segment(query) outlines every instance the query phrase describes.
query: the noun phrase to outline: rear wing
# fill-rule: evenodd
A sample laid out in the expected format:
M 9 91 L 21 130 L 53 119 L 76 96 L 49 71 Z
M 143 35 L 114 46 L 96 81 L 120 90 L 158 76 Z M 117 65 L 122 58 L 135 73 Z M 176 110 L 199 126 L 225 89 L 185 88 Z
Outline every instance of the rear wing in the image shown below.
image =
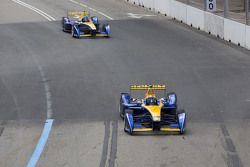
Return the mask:
M 136 85 L 130 85 L 130 90 L 149 90 L 147 89 L 156 90 L 162 90 L 166 91 L 166 85 L 160 84 L 146 85 L 148 84 L 144 85 L 140 85 L 134 84 Z
M 85 11 L 79 11 L 81 12 L 77 11 L 71 11 L 67 12 L 67 17 L 80 18 L 82 18 L 86 16 L 89 16 L 89 12 Z
M 164 91 L 164 96 L 166 96 L 166 85 L 160 84 L 151 84 L 153 85 L 149 84 L 151 85 L 145 84 L 140 85 L 134 84 L 136 85 L 130 85 L 130 90 L 130 94 L 132 93 L 131 91 L 134 90 L 145 90 L 147 91 L 145 95 L 146 97 L 149 96 L 154 96 L 155 98 L 155 90 L 159 90 Z

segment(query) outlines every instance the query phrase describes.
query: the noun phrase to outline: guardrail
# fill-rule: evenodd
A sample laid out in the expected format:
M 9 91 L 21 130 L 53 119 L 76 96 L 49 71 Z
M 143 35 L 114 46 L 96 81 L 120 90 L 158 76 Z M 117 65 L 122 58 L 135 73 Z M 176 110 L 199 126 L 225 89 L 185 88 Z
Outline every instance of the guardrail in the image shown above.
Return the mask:
M 178 1 L 174 0 L 126 0 L 129 2 L 149 9 L 156 12 L 163 14 L 180 21 L 191 26 L 204 31 L 215 36 L 233 43 L 240 46 L 250 49 L 250 26 L 222 17 L 206 11 L 199 9 Z

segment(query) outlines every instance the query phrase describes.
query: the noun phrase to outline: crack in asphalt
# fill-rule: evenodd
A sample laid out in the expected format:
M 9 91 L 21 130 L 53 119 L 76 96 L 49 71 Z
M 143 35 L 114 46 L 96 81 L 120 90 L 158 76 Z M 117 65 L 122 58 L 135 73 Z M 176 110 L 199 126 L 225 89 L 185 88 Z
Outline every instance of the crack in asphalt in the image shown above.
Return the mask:
M 117 120 L 113 121 L 109 121 L 109 120 L 104 122 L 105 127 L 105 131 L 103 144 L 102 153 L 101 159 L 99 167 L 114 167 L 115 165 L 116 156 L 117 150 L 117 146 L 118 122 Z
M 0 122 L 0 138 L 1 136 L 2 135 L 4 130 L 4 126 L 6 123 L 6 121 L 4 120 Z
M 112 136 L 111 145 L 110 156 L 109 163 L 109 167 L 114 167 L 115 165 L 116 156 L 117 150 L 117 139 L 118 125 L 118 121 L 116 120 L 117 121 L 113 121 L 112 124 Z
M 212 100 L 213 98 L 213 96 L 208 92 L 204 93 L 204 97 L 205 95 L 211 98 L 208 99 L 211 99 L 211 103 L 216 104 L 211 107 L 211 111 L 214 113 L 214 117 L 215 121 L 216 122 L 220 124 L 220 128 L 224 137 L 225 142 L 225 146 L 223 147 L 227 154 L 227 156 L 225 159 L 225 163 L 226 163 L 228 167 L 243 167 L 242 161 L 241 160 L 239 156 L 235 146 L 232 140 L 224 122 L 224 120 L 221 114 L 223 114 L 217 110 L 221 107 L 220 106 L 216 101 Z M 202 80 L 201 76 L 194 70 L 193 70 L 196 75 L 196 77 L 198 80 Z M 201 81 L 200 84 L 200 85 L 203 90 L 208 90 L 202 83 Z
M 105 127 L 105 131 L 103 144 L 102 153 L 101 159 L 99 167 L 105 167 L 106 162 L 107 158 L 108 148 L 109 141 L 110 131 L 110 121 L 105 121 L 104 123 Z
M 220 127 L 225 140 L 225 149 L 227 153 L 227 155 L 226 162 L 228 167 L 243 167 L 243 165 L 236 150 L 235 145 L 234 145 L 229 133 L 225 125 L 223 124 L 221 124 Z
M 4 127 L 0 127 L 0 138 L 4 130 Z

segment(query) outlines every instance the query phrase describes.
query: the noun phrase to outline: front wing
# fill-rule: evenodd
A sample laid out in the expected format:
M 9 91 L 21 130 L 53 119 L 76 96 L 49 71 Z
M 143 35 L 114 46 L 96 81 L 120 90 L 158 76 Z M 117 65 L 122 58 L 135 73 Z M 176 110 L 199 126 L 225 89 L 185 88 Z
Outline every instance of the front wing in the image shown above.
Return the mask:
M 125 118 L 125 124 L 124 131 L 129 133 L 130 134 L 136 133 L 139 132 L 139 133 L 144 132 L 158 132 L 172 133 L 183 134 L 185 131 L 185 129 L 186 115 L 184 112 L 178 114 L 178 120 L 177 120 L 174 122 L 172 122 L 167 125 L 160 125 L 161 123 L 162 122 L 148 122 L 148 124 L 155 124 L 158 126 L 157 124 L 159 124 L 159 127 L 155 128 L 153 126 L 151 127 L 145 127 L 145 121 L 143 124 L 140 122 L 136 121 L 131 113 L 126 113 Z

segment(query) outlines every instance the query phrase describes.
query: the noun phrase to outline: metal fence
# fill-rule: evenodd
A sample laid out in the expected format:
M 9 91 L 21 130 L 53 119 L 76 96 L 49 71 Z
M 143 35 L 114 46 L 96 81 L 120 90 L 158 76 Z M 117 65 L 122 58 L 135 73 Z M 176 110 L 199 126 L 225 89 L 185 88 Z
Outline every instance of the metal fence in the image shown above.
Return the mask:
M 250 23 L 249 18 L 250 0 L 216 0 L 216 9 L 213 13 L 220 16 L 230 19 L 249 25 Z M 207 10 L 207 1 L 209 0 L 177 0 L 179 1 L 198 8 L 205 10 Z

